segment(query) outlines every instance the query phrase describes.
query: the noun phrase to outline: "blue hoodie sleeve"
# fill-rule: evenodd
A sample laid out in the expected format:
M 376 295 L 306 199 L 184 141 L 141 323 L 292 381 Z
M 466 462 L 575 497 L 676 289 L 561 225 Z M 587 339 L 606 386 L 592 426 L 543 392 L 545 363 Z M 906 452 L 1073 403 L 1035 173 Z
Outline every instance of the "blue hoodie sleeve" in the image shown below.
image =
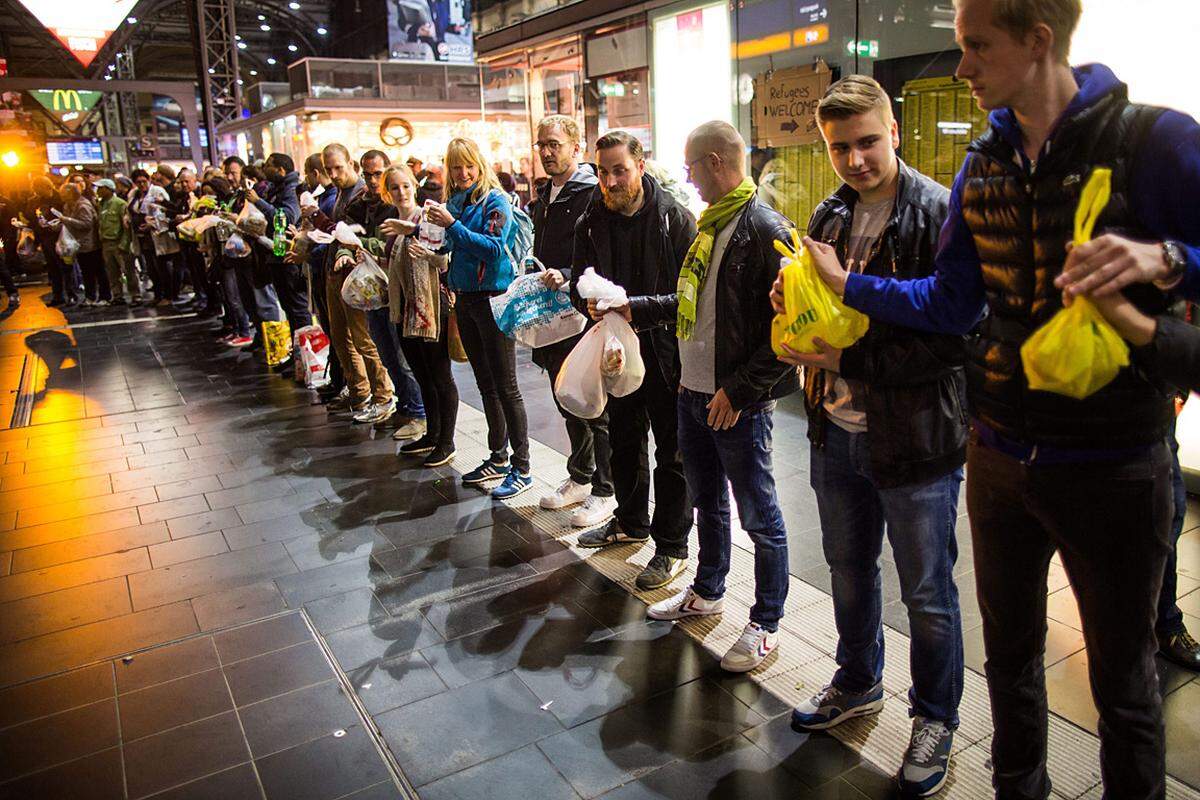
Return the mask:
M 928 277 L 907 281 L 850 273 L 845 287 L 844 302 L 873 318 L 887 323 L 935 333 L 961 335 L 970 331 L 982 317 L 986 306 L 986 297 L 979 258 L 972 235 L 962 215 L 962 186 L 964 170 L 956 179 L 951 192 L 948 217 L 941 231 L 934 273 Z
M 1188 263 L 1183 280 L 1175 291 L 1189 300 L 1200 303 L 1200 215 L 1196 212 L 1194 199 L 1200 196 L 1200 125 L 1191 117 L 1176 111 L 1166 111 L 1156 122 L 1133 165 L 1133 206 L 1139 220 L 1148 232 L 1160 239 L 1177 241 L 1185 248 Z
M 469 207 L 465 207 L 462 214 L 446 231 L 447 238 L 454 252 L 467 254 L 491 263 L 497 262 L 505 257 L 506 247 L 505 235 L 512 216 L 510 203 L 504 193 L 492 190 L 485 199 L 481 211 L 481 218 L 473 223 L 471 227 L 480 227 L 478 231 L 470 228 L 463 222 L 463 218 L 468 216 Z

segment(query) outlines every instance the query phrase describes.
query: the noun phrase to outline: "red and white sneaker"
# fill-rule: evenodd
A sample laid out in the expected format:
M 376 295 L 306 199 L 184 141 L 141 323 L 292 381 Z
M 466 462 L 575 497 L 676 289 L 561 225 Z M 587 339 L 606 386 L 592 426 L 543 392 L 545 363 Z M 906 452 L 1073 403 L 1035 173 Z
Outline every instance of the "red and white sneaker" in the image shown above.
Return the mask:
M 745 628 L 742 634 L 722 659 L 720 665 L 726 671 L 739 673 L 751 671 L 760 665 L 778 646 L 778 631 L 768 631 L 755 623 L 750 621 Z
M 719 614 L 723 611 L 723 599 L 707 600 L 695 593 L 691 586 L 681 592 L 667 599 L 654 604 L 649 607 L 647 613 L 650 618 L 661 620 L 677 620 L 697 616 L 703 616 Z
M 246 336 L 235 336 L 224 343 L 230 347 L 239 348 L 249 346 L 253 341 L 252 337 Z

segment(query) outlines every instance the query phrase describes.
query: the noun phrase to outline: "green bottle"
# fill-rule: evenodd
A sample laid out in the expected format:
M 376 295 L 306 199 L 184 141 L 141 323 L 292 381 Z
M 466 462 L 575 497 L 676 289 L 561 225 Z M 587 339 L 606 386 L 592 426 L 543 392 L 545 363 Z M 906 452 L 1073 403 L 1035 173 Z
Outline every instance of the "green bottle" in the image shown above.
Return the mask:
M 287 220 L 283 209 L 278 209 L 275 214 L 274 221 L 273 254 L 277 257 L 282 257 L 287 254 L 288 244 L 286 236 Z

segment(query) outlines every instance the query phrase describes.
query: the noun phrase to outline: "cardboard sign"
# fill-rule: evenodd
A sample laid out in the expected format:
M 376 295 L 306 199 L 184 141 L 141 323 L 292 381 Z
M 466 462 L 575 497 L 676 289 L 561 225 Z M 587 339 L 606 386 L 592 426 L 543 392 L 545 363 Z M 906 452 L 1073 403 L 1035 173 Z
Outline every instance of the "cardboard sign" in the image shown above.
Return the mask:
M 774 147 L 809 144 L 821 138 L 816 119 L 817 105 L 830 84 L 831 72 L 823 62 L 812 66 L 797 67 L 761 73 L 755 78 L 755 91 L 753 104 L 754 122 L 754 147 Z

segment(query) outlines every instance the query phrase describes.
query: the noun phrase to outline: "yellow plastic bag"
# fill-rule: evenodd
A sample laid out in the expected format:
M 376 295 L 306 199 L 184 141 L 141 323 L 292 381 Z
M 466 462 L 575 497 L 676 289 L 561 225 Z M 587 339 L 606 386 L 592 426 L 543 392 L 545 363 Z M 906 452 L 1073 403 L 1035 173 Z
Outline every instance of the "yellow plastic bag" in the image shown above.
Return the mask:
M 1080 297 L 1058 312 L 1026 340 L 1020 350 L 1026 379 L 1031 389 L 1052 392 L 1077 399 L 1083 399 L 1098 391 L 1114 379 L 1122 367 L 1129 365 L 1129 351 L 1126 343 L 1089 300 Z M 1079 245 L 1090 241 L 1096 221 L 1109 201 L 1111 193 L 1111 169 L 1097 168 L 1093 172 L 1081 196 L 1075 219 L 1074 244 Z
M 283 363 L 291 354 L 292 339 L 289 324 L 286 319 L 277 321 L 265 321 L 261 323 L 265 353 L 268 366 L 273 367 Z
M 786 355 L 785 343 L 791 350 L 802 353 L 816 353 L 820 351 L 813 341 L 818 337 L 832 347 L 841 349 L 848 347 L 865 335 L 869 325 L 869 317 L 845 305 L 818 275 L 807 250 L 801 243 L 798 233 L 792 230 L 792 249 L 776 240 L 775 247 L 787 260 L 782 269 L 785 312 L 772 320 L 771 338 L 772 348 L 777 355 Z

